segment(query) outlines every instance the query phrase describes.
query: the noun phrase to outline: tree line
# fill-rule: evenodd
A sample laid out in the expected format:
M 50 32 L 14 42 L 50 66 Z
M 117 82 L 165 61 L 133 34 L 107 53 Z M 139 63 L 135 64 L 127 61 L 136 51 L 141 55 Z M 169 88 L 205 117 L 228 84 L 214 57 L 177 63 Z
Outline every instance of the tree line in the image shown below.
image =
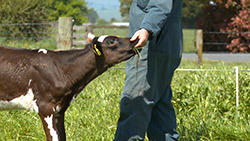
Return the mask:
M 205 35 L 204 40 L 205 38 L 208 42 L 221 40 L 228 41 L 228 45 L 217 50 L 225 50 L 233 52 L 250 52 L 250 0 L 183 0 L 183 14 L 182 19 L 184 28 L 200 28 L 207 32 L 228 32 L 228 35 L 221 37 L 214 35 Z M 79 25 L 87 22 L 96 23 L 99 18 L 95 10 L 87 7 L 87 2 L 84 0 L 42 0 L 44 1 L 36 0 L 0 0 L 0 24 L 19 23 L 46 23 L 58 20 L 59 17 L 66 17 L 70 16 L 74 18 L 75 24 Z M 39 26 L 0 26 L 0 36 L 16 36 L 14 37 L 20 36 L 24 37 L 32 35 L 33 36 L 43 36 L 48 33 L 42 31 L 50 30 L 45 26 Z M 120 11 L 124 21 L 128 21 L 129 14 L 129 10 L 132 0 L 120 0 Z M 207 46 L 207 50 L 212 50 L 216 48 Z M 105 21 L 99 19 L 99 23 L 106 23 Z M 114 18 L 112 21 L 116 21 Z
M 92 9 L 88 9 L 87 4 L 84 0 L 42 0 L 44 1 L 36 0 L 0 0 L 0 36 L 8 39 L 12 37 L 14 38 L 21 37 L 35 37 L 48 36 L 50 28 L 41 23 L 47 23 L 58 20 L 59 17 L 66 17 L 70 16 L 74 18 L 77 25 L 81 24 L 89 21 L 87 15 L 93 11 Z M 40 23 L 38 24 L 20 25 L 24 23 Z M 33 39 L 39 39 L 38 37 Z M 15 26 L 12 24 L 16 24 Z

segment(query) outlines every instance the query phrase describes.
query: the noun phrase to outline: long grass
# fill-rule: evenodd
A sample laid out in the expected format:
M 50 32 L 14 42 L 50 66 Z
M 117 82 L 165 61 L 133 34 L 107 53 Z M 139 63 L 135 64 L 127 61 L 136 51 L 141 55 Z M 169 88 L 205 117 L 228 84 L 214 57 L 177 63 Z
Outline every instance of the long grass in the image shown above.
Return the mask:
M 35 42 L 31 40 L 23 40 L 17 39 L 19 40 L 13 40 L 5 41 L 5 39 L 0 37 L 0 44 L 9 46 L 22 48 L 37 49 L 41 48 L 54 50 L 55 48 L 56 50 L 56 43 L 57 41 L 56 34 L 57 36 L 56 29 L 55 28 L 55 32 L 53 29 L 52 35 L 54 35 L 50 38 L 48 38 Z M 195 37 L 195 30 L 193 29 L 184 29 L 183 32 L 183 42 L 184 40 L 183 51 L 185 53 L 193 53 L 196 51 L 194 43 Z M 109 28 L 101 29 L 103 28 L 98 28 L 93 31 L 96 36 L 99 36 L 103 34 L 106 35 L 114 35 L 123 37 L 127 37 L 129 32 L 128 29 L 122 28 L 124 29 L 119 29 L 117 28 L 116 30 Z M 84 31 L 77 31 L 78 35 L 79 33 L 81 34 L 86 32 Z M 80 46 L 76 46 L 79 47 L 83 47 L 81 44 Z
M 230 71 L 226 71 L 190 72 L 186 72 L 176 71 L 175 75 L 172 82 L 173 91 L 174 95 L 173 100 L 177 115 L 178 129 L 181 135 L 180 140 L 250 140 L 250 121 L 249 117 L 250 113 L 250 99 L 249 94 L 250 86 L 249 82 L 250 76 L 248 72 L 240 72 L 240 103 L 239 107 L 240 115 L 239 121 L 236 120 L 235 87 L 235 74 Z M 88 85 L 66 112 L 65 122 L 66 126 L 67 138 L 73 141 L 104 141 L 113 139 L 119 114 L 119 105 L 120 97 L 122 92 L 125 75 L 125 70 L 110 69 Z M 45 140 L 41 122 L 36 113 L 25 111 L 6 111 L 0 113 L 0 140 L 15 140 L 22 141 Z M 237 63 L 237 64 L 218 62 L 207 62 L 202 66 L 196 66 L 195 61 L 183 60 L 181 64 L 180 68 L 195 68 L 212 69 L 233 70 L 233 67 L 237 65 L 242 69 L 246 69 L 250 63 Z M 125 67 L 123 63 L 115 67 Z
M 194 53 L 196 52 L 195 45 L 195 31 L 197 30 L 193 29 L 183 29 L 183 52 L 186 53 Z M 93 31 L 96 36 L 105 35 L 114 35 L 122 37 L 127 37 L 129 33 L 128 29 L 124 28 L 120 29 L 116 28 L 118 29 L 106 28 L 95 28 Z M 84 31 L 79 31 L 76 33 L 84 33 Z
M 236 116 L 235 90 L 235 75 L 233 71 L 234 66 L 239 66 L 239 70 L 246 69 L 250 69 L 250 62 L 244 63 L 228 63 L 213 61 L 206 61 L 200 66 L 196 65 L 195 61 L 183 59 L 179 68 L 214 69 L 219 70 L 227 70 L 225 71 L 183 72 L 181 71 L 176 71 L 172 82 L 172 86 L 174 95 L 173 99 L 173 103 L 176 110 L 178 126 L 178 130 L 181 134 L 180 139 L 184 141 L 191 140 L 250 140 L 250 99 L 249 95 L 250 89 L 250 72 L 240 72 L 239 79 L 240 88 L 239 91 L 239 121 Z M 125 77 L 125 70 L 110 69 L 93 81 L 85 88 L 66 112 L 65 123 L 67 136 L 68 140 L 75 141 L 109 141 L 113 139 L 116 129 L 116 125 L 119 115 L 119 104 Z M 4 111 L 0 113 L 0 141 L 43 141 L 45 138 L 42 125 L 38 115 L 36 113 L 27 111 Z M 56 49 L 55 39 L 43 40 L 39 42 L 30 41 L 6 42 L 0 41 L 0 44 L 25 48 L 37 48 Z M 122 63 L 115 67 L 124 67 L 126 63 Z M 186 34 L 192 34 L 195 32 L 191 30 Z M 189 47 L 193 48 L 191 40 Z

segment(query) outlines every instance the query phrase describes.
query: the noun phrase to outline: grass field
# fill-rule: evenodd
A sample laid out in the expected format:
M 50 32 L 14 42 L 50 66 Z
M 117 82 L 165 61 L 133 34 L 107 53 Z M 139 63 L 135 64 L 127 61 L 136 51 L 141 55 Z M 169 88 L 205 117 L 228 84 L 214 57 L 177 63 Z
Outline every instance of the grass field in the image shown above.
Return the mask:
M 240 117 L 238 123 L 236 117 L 235 94 L 235 73 L 229 71 L 207 72 L 184 72 L 176 71 L 172 84 L 174 94 L 173 101 L 177 114 L 178 130 L 181 135 L 180 140 L 250 140 L 250 99 L 249 94 L 250 86 L 249 82 L 250 78 L 249 73 L 245 72 L 240 72 L 240 106 L 239 104 Z M 120 97 L 123 87 L 123 83 L 125 76 L 125 70 L 110 69 L 88 85 L 71 106 L 66 113 L 66 130 L 68 139 L 74 141 L 104 141 L 111 140 L 114 136 L 119 113 L 119 105 Z M 37 114 L 27 111 L 5 111 L 0 113 L 0 140 L 7 141 L 11 140 L 22 141 L 45 140 L 41 122 Z M 205 62 L 203 66 L 197 66 L 195 61 L 183 60 L 179 68 L 193 68 L 214 69 L 231 70 L 237 65 L 241 69 L 246 69 L 250 63 L 239 63 Z M 123 63 L 115 67 L 125 67 Z
M 249 73 L 245 72 L 240 72 L 240 106 L 239 104 L 240 118 L 237 123 L 236 117 L 235 94 L 235 73 L 229 71 L 207 72 L 184 72 L 176 71 L 172 84 L 174 94 L 173 103 L 177 112 L 178 130 L 181 135 L 180 140 L 250 140 L 250 99 L 249 94 L 250 86 L 249 82 L 250 78 Z M 119 103 L 125 77 L 124 70 L 111 69 L 89 84 L 71 106 L 66 113 L 66 129 L 68 139 L 74 141 L 101 141 L 112 140 L 115 131 L 119 113 Z M 27 111 L 5 111 L 0 113 L 0 140 L 14 140 L 23 141 L 44 140 L 44 135 L 39 117 L 35 113 Z M 241 63 L 205 62 L 203 66 L 196 66 L 195 61 L 183 60 L 181 64 L 180 68 L 194 68 L 213 69 L 232 70 L 234 66 L 238 66 L 242 69 L 247 69 L 250 63 Z M 123 63 L 115 67 L 125 67 Z
M 195 30 L 193 29 L 184 29 L 183 32 L 183 43 L 184 41 L 183 48 L 183 52 L 186 53 L 194 53 L 196 51 L 194 42 L 195 38 Z M 121 30 L 117 29 L 115 33 L 115 30 L 110 28 L 107 28 L 103 30 L 101 29 L 95 29 L 94 32 L 96 35 L 102 35 L 102 33 L 106 34 L 110 34 L 117 35 L 122 37 L 126 37 L 128 34 L 128 30 L 122 29 Z
M 55 36 L 53 36 L 50 38 L 41 40 L 37 42 L 36 42 L 29 40 L 20 40 L 12 41 L 14 40 L 6 41 L 2 38 L 0 38 L 0 44 L 14 47 L 25 48 L 36 49 L 41 48 L 55 50 L 56 48 L 56 44 L 57 40 Z M 183 32 L 183 42 L 184 40 L 183 51 L 185 53 L 193 53 L 196 51 L 195 48 L 194 44 L 195 36 L 195 30 L 193 29 L 184 29 Z M 94 29 L 93 33 L 97 36 L 104 34 L 109 35 L 115 35 L 119 36 L 124 37 L 128 36 L 128 30 L 126 29 L 117 29 L 115 32 L 115 30 L 110 28 L 106 28 L 103 30 L 100 28 Z M 84 33 L 83 31 L 79 31 L 76 33 Z M 56 35 L 57 33 L 56 34 L 53 30 L 53 35 Z M 80 47 L 84 47 L 82 46 L 77 46 Z
M 235 75 L 233 71 L 234 66 L 239 66 L 239 69 L 250 69 L 250 62 L 244 63 L 229 63 L 212 61 L 206 61 L 199 67 L 195 61 L 183 59 L 179 68 L 188 68 L 226 70 L 226 71 L 183 72 L 181 71 L 176 71 L 172 82 L 173 94 L 173 103 L 177 114 L 178 130 L 181 134 L 180 139 L 182 141 L 190 140 L 194 141 L 199 140 L 233 140 L 246 141 L 250 140 L 250 99 L 249 95 L 250 89 L 250 72 L 240 72 L 239 77 L 239 82 L 240 86 L 239 93 L 239 112 L 240 117 L 238 122 L 236 117 L 235 88 Z M 119 104 L 125 77 L 125 70 L 110 69 L 89 84 L 77 98 L 67 111 L 65 121 L 67 136 L 68 140 L 73 141 L 112 141 L 116 129 L 116 125 L 119 115 Z M 36 113 L 27 111 L 4 111 L 0 113 L 0 141 L 44 141 L 45 137 L 40 119 Z M 23 47 L 28 48 L 38 48 L 55 49 L 56 45 L 54 39 L 37 42 L 27 42 L 23 41 L 6 43 L 6 45 Z M 188 35 L 183 37 L 185 42 L 189 41 L 186 46 L 192 50 L 192 39 L 194 34 L 194 30 L 184 30 L 184 34 Z M 125 63 L 121 63 L 115 67 L 124 67 Z

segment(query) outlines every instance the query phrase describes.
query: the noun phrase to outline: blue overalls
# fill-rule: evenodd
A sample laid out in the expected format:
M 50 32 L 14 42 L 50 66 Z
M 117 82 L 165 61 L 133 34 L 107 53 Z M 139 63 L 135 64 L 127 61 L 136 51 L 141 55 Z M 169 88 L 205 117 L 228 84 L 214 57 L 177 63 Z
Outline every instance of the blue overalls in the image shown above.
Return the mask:
M 133 0 L 130 11 L 130 37 L 137 31 L 142 28 L 146 29 L 150 32 L 151 36 L 147 45 L 142 50 L 140 53 L 141 57 L 136 56 L 127 61 L 126 68 L 126 76 L 124 89 L 122 95 L 120 106 L 120 116 L 114 141 L 140 140 L 144 140 L 145 134 L 146 132 L 150 141 L 159 141 L 178 140 L 179 135 L 176 129 L 177 126 L 175 112 L 171 101 L 172 97 L 171 84 L 171 80 L 175 70 L 179 66 L 182 52 L 182 26 L 181 24 L 182 0 Z

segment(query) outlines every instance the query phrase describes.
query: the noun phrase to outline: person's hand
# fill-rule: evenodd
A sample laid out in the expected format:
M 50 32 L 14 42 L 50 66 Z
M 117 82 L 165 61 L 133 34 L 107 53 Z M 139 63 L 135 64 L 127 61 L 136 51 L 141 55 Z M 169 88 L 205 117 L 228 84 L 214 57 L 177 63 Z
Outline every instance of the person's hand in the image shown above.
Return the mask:
M 139 30 L 134 34 L 130 40 L 131 41 L 135 41 L 138 37 L 139 40 L 137 44 L 136 43 L 135 48 L 140 47 L 142 47 L 146 45 L 147 43 L 147 42 L 149 35 L 148 31 L 145 29 L 141 29 Z

